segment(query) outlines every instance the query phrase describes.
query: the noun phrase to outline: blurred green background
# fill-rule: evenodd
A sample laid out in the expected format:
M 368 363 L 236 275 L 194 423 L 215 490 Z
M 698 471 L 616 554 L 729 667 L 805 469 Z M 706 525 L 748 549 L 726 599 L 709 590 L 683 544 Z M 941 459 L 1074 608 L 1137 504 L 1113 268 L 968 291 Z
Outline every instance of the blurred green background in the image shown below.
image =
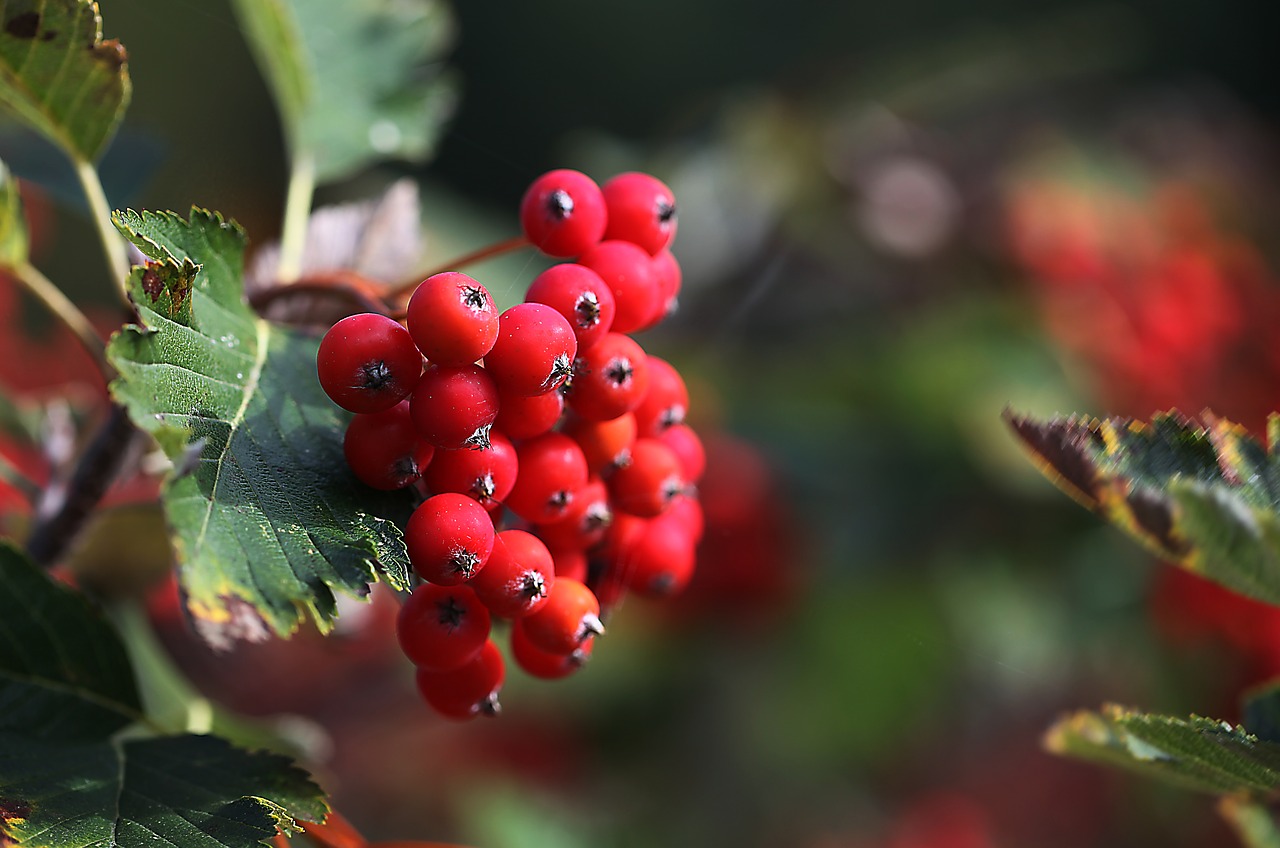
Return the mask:
M 621 170 L 648 169 L 674 188 L 682 217 L 674 251 L 686 271 L 680 312 L 640 341 L 683 370 L 695 391 L 693 421 L 715 449 L 704 497 L 724 505 L 689 596 L 669 605 L 625 604 L 583 674 L 554 685 L 512 675 L 501 721 L 452 725 L 415 703 L 406 667 L 355 651 L 360 635 L 245 649 L 216 659 L 185 643 L 174 648 L 216 697 L 253 712 L 305 714 L 323 730 L 329 757 L 313 765 L 340 808 L 371 838 L 426 838 L 488 846 L 974 846 L 1211 846 L 1231 843 L 1210 802 L 1042 753 L 1042 730 L 1064 712 L 1113 700 L 1154 711 L 1235 718 L 1235 694 L 1260 675 L 1257 652 L 1209 626 L 1179 637 L 1156 613 L 1161 566 L 1047 484 L 1015 446 L 1000 412 L 1148 413 L 1163 404 L 1240 408 L 1246 417 L 1280 399 L 1262 376 L 1249 399 L 1217 397 L 1207 344 L 1204 381 L 1143 395 L 1090 321 L 1106 304 L 1060 298 L 1042 253 L 1021 251 L 1009 210 L 1023 199 L 1036 227 L 1073 224 L 1106 237 L 1116 194 L 1139 206 L 1169 183 L 1188 190 L 1221 240 L 1248 245 L 1269 291 L 1277 96 L 1259 3 L 904 2 L 887 4 L 705 0 L 622 3 L 456 3 L 460 106 L 434 161 L 424 167 L 392 164 L 320 191 L 320 204 L 370 196 L 403 175 L 419 180 L 427 265 L 516 232 L 515 208 L 528 181 L 550 167 L 576 167 L 602 179 Z M 272 106 L 225 1 L 102 0 L 105 34 L 126 44 L 136 93 L 108 173 L 116 205 L 184 210 L 194 202 L 238 218 L 257 245 L 277 236 L 287 170 Z M 476 267 L 474 274 L 510 303 L 541 266 L 523 253 Z M 80 257 L 52 248 L 37 258 L 54 280 L 83 275 Z M 57 243 L 88 243 L 87 225 L 61 208 Z M 1126 266 L 1125 244 L 1106 246 L 1115 265 Z

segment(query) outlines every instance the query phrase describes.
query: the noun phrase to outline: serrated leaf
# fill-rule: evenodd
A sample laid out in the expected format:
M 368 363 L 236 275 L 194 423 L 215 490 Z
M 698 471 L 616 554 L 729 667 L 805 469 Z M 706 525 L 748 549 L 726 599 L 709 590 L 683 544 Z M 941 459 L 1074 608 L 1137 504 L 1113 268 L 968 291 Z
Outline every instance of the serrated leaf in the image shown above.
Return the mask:
M 314 157 L 318 181 L 342 178 L 373 162 L 388 158 L 422 161 L 431 153 L 441 125 L 452 110 L 455 89 L 441 68 L 441 57 L 453 38 L 453 23 L 445 5 L 437 0 L 238 0 L 233 4 L 252 49 L 277 101 L 292 155 Z
M 79 593 L 57 585 L 32 562 L 5 542 L 0 544 L 0 732 L 14 732 L 33 737 L 73 740 L 109 735 L 141 718 L 141 707 L 129 659 L 112 626 Z
M 380 574 L 397 589 L 408 585 L 408 567 L 401 531 L 391 516 L 402 516 L 408 505 L 402 497 L 361 487 L 346 468 L 341 446 L 344 419 L 319 386 L 315 364 L 318 340 L 267 323 L 255 315 L 243 301 L 242 264 L 245 237 L 237 225 L 195 208 L 188 222 L 171 213 L 116 213 L 116 226 L 151 259 L 133 271 L 129 284 L 143 323 L 116 334 L 107 353 L 120 375 L 110 388 L 138 425 L 154 434 L 176 467 L 161 494 L 189 607 L 205 637 L 217 644 L 262 634 L 258 616 L 280 635 L 291 633 L 308 611 L 323 629 L 336 615 L 335 590 L 361 596 Z M 147 274 L 155 275 L 148 294 Z
M 17 180 L 10 174 L 3 161 L 0 161 L 0 267 L 15 267 L 26 262 L 28 257 L 28 240 Z
M 1267 794 L 1280 787 L 1280 744 L 1262 741 L 1239 726 L 1194 715 L 1186 719 L 1138 712 L 1115 705 L 1105 705 L 1100 712 L 1082 711 L 1060 720 L 1046 733 L 1045 746 L 1054 753 L 1086 759 L 1131 770 L 1184 788 L 1216 794 L 1243 793 Z
M 1272 416 L 1268 448 L 1239 425 L 1206 414 L 1204 427 L 1175 412 L 1156 416 L 1149 422 L 1120 418 L 1100 420 L 1076 417 L 1039 421 L 1006 413 L 1006 419 L 1046 476 L 1082 504 L 1133 536 L 1157 555 L 1238 592 L 1280 605 L 1280 459 L 1275 452 L 1280 419 Z
M 327 810 L 322 793 L 306 774 L 280 755 L 239 750 L 218 737 L 191 735 L 132 740 L 103 739 L 91 742 L 29 738 L 20 734 L 0 733 L 0 834 L 24 848 L 68 848 L 93 845 L 145 848 L 160 843 L 195 848 L 250 848 L 273 837 L 278 828 L 294 829 L 296 819 L 321 821 Z
M 127 105 L 131 91 L 125 50 L 116 40 L 102 40 L 102 23 L 97 3 L 86 0 L 6 0 L 0 7 L 0 103 L 12 110 L 23 121 L 58 144 L 75 159 L 91 163 L 98 158 L 115 131 Z

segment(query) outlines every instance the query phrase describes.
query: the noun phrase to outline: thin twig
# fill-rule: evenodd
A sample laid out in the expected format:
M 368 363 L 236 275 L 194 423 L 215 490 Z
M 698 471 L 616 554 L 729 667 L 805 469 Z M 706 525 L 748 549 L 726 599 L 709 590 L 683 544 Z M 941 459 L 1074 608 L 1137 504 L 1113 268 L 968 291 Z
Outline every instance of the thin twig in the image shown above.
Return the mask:
M 38 507 L 34 526 L 27 540 L 27 550 L 33 561 L 46 566 L 55 563 L 69 547 L 119 471 L 122 460 L 128 455 L 127 446 L 136 431 L 125 409 L 117 404 L 112 404 L 109 415 L 82 454 L 70 476 L 63 484 L 51 486 L 46 490 L 46 498 Z
M 111 220 L 112 211 L 95 167 L 87 161 L 76 161 L 75 169 L 91 212 L 91 217 L 96 228 L 121 300 L 131 311 L 133 307 L 129 297 L 127 283 L 131 267 L 124 238 L 116 230 Z
M 450 260 L 415 276 L 415 277 L 396 286 L 387 293 L 386 298 L 390 303 L 412 292 L 422 280 L 439 273 L 460 269 L 494 257 L 530 246 L 530 241 L 526 236 L 522 235 L 494 243 Z
M 311 207 L 316 181 L 316 167 L 313 155 L 303 153 L 293 157 L 287 193 L 277 275 L 278 280 L 286 283 L 294 281 L 300 275 L 306 242 Z

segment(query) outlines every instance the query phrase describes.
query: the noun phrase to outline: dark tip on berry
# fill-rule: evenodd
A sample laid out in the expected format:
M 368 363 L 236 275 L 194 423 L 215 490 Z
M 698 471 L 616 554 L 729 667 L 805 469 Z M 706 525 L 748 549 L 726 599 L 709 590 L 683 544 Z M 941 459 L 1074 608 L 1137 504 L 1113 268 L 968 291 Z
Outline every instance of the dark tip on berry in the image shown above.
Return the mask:
M 606 502 L 597 502 L 587 508 L 582 520 L 583 530 L 589 532 L 609 527 L 613 521 L 613 513 Z
M 493 479 L 492 474 L 487 473 L 481 477 L 476 478 L 473 482 L 469 490 L 469 494 L 474 498 L 482 503 L 492 502 L 496 487 Z
M 455 629 L 460 626 L 465 616 L 465 609 L 452 597 L 448 597 L 437 603 L 438 622 L 451 630 Z
M 598 616 L 592 613 L 588 613 L 582 617 L 580 633 L 581 631 L 581 635 L 579 641 L 584 641 L 592 635 L 597 636 L 603 636 L 605 633 L 605 628 L 602 622 Z
M 488 298 L 484 290 L 476 286 L 464 286 L 462 293 L 462 301 L 465 306 L 474 310 L 481 310 L 486 308 L 489 304 Z
M 568 656 L 566 661 L 572 668 L 580 668 L 588 662 L 590 655 L 584 648 L 575 648 Z
M 598 298 L 594 292 L 584 292 L 574 305 L 574 312 L 578 325 L 582 328 L 589 328 L 599 323 L 601 310 Z
M 658 422 L 661 429 L 665 429 L 678 424 L 682 424 L 686 418 L 686 411 L 683 405 L 679 404 L 674 404 L 662 410 L 659 415 Z
M 684 480 L 676 476 L 672 476 L 663 481 L 660 488 L 663 503 L 669 503 L 679 496 L 686 492 L 687 486 Z
M 464 441 L 464 446 L 473 450 L 489 450 L 491 446 L 490 436 L 492 424 L 477 429 L 475 432 Z
M 465 550 L 458 550 L 452 556 L 450 560 L 450 564 L 454 573 L 461 574 L 464 578 L 469 579 L 473 577 L 480 564 L 480 557 L 473 552 Z
M 574 210 L 574 202 L 572 197 L 566 190 L 558 189 L 549 194 L 546 201 L 546 209 L 549 216 L 555 219 L 562 220 L 571 216 Z
M 620 357 L 610 361 L 605 367 L 603 372 L 606 378 L 615 385 L 620 387 L 626 384 L 632 378 L 635 369 L 628 358 Z
M 366 363 L 362 368 L 359 376 L 360 382 L 357 387 L 363 389 L 374 391 L 382 388 L 392 381 L 394 375 L 383 359 L 372 362 Z
M 493 692 L 478 704 L 478 712 L 487 717 L 495 717 L 501 714 L 502 709 L 499 701 L 497 692 Z
M 572 493 L 566 490 L 559 490 L 551 495 L 548 499 L 548 505 L 557 511 L 561 511 L 565 509 L 572 503 L 573 497 Z
M 573 370 L 574 360 L 570 358 L 567 354 L 559 354 L 553 361 L 552 367 L 547 379 L 546 385 L 555 385 L 560 384 L 568 380 L 573 374 Z
M 529 571 L 524 574 L 521 580 L 521 585 L 520 594 L 531 600 L 538 598 L 545 597 L 547 594 L 546 582 L 544 577 L 540 572 L 534 571 Z
M 392 463 L 390 478 L 398 487 L 403 487 L 408 485 L 419 478 L 421 472 L 412 456 L 406 455 L 396 460 Z
M 649 583 L 649 590 L 656 595 L 668 595 L 672 593 L 675 588 L 675 580 L 672 574 L 664 573 L 654 577 Z
M 668 201 L 664 198 L 658 200 L 656 209 L 658 221 L 663 224 L 668 224 L 676 219 L 677 211 L 676 207 L 673 201 Z

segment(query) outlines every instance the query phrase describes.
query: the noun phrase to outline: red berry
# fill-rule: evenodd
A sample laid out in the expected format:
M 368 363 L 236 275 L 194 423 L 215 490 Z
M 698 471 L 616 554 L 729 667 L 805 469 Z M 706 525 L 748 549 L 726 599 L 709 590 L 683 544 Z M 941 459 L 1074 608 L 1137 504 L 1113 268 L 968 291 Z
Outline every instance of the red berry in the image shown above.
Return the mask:
M 664 444 L 674 452 L 680 463 L 684 480 L 689 483 L 696 483 L 703 475 L 706 465 L 706 454 L 701 440 L 693 429 L 684 424 L 677 424 L 667 428 L 657 437 L 658 441 Z
M 664 249 L 651 258 L 651 272 L 658 294 L 655 305 L 655 310 L 644 323 L 641 329 L 648 329 L 676 312 L 678 308 L 678 300 L 682 285 L 682 272 L 678 262 L 669 250 Z
M 517 529 L 509 529 L 496 534 L 493 551 L 486 566 L 470 583 L 477 595 L 493 614 L 508 618 L 517 618 L 534 612 L 544 604 L 554 584 L 556 577 L 552 556 L 543 542 L 531 533 Z
M 410 394 L 416 385 L 422 372 L 422 357 L 407 330 L 391 318 L 375 313 L 361 313 L 343 318 L 329 329 L 320 343 L 317 358 L 317 372 L 322 388 L 337 405 L 351 412 L 372 413 L 390 409 Z
M 537 395 L 527 396 L 505 391 L 499 385 L 499 412 L 493 426 L 515 440 L 527 439 L 548 432 L 560 421 L 565 405 L 564 395 L 558 390 Z
M 570 654 L 593 636 L 603 634 L 604 628 L 599 618 L 600 606 L 595 594 L 581 582 L 561 577 L 556 582 L 543 606 L 536 612 L 521 618 L 522 625 L 533 644 L 545 651 L 563 655 Z
M 684 421 L 688 412 L 689 394 L 683 378 L 675 368 L 663 359 L 651 355 L 646 358 L 648 377 L 648 385 L 644 396 L 634 410 L 639 435 L 645 437 L 656 437 L 666 428 Z
M 663 182 L 646 173 L 628 172 L 616 176 L 606 182 L 601 188 L 607 209 L 607 225 L 603 238 L 624 240 L 637 245 L 652 255 L 664 249 L 674 238 L 677 226 L 676 207 L 673 193 Z
M 594 646 L 594 639 L 587 639 L 571 652 L 567 654 L 555 653 L 544 650 L 531 641 L 521 620 L 516 620 L 511 630 L 512 657 L 520 668 L 533 677 L 546 680 L 560 679 L 569 676 L 585 665 L 591 654 Z
M 487 354 L 496 340 L 498 328 L 498 311 L 488 291 L 470 276 L 459 272 L 445 272 L 431 276 L 418 285 L 407 306 L 406 315 L 407 328 L 421 352 L 432 364 L 461 365 L 476 362 Z
M 660 309 L 659 292 L 653 274 L 651 255 L 632 243 L 620 240 L 602 241 L 578 257 L 578 263 L 590 268 L 600 276 L 613 294 L 615 302 L 615 313 L 611 331 L 618 333 L 631 333 L 644 327 Z
M 695 545 L 700 542 L 703 536 L 705 527 L 705 521 L 701 502 L 693 495 L 687 493 L 675 498 L 662 517 L 666 520 L 678 521 L 684 525 L 687 533 Z
M 561 169 L 548 172 L 534 180 L 523 197 L 520 208 L 520 218 L 523 230 L 531 242 L 546 254 L 558 257 L 576 256 L 600 240 L 605 230 L 607 213 L 603 196 L 597 184 L 586 175 L 574 170 Z
M 486 370 L 476 365 L 447 366 L 432 365 L 424 373 L 411 398 L 410 409 L 414 424 L 423 439 L 438 447 L 451 450 L 472 447 L 483 448 L 489 445 L 490 429 L 498 413 L 499 396 L 497 388 Z
M 679 593 L 687 584 L 694 570 L 696 543 L 688 527 L 682 519 L 663 514 L 646 522 L 642 532 L 638 533 L 628 548 L 625 562 L 620 566 L 628 589 L 640 595 L 648 597 L 669 596 Z
M 655 439 L 643 438 L 636 440 L 631 449 L 631 463 L 617 470 L 607 481 L 610 494 L 617 510 L 635 515 L 649 517 L 662 513 L 676 497 L 687 489 L 687 483 L 679 459 L 671 449 Z
M 550 267 L 535 278 L 527 291 L 525 300 L 550 306 L 562 314 L 569 322 L 575 334 L 579 352 L 598 342 L 611 327 L 615 311 L 615 305 L 612 291 L 596 273 L 587 267 L 573 263 L 563 263 Z
M 625 413 L 617 417 L 602 421 L 596 421 L 573 417 L 566 423 L 561 432 L 573 438 L 582 449 L 591 473 L 605 476 L 630 461 L 630 448 L 637 435 L 635 416 L 631 413 Z
M 516 483 L 506 501 L 507 507 L 526 521 L 541 523 L 553 522 L 565 516 L 573 498 L 573 494 L 587 482 L 588 472 L 585 458 L 577 443 L 567 436 L 557 433 L 548 433 L 523 442 L 517 449 L 519 473 Z
M 432 460 L 435 447 L 420 439 L 411 419 L 408 401 L 403 401 L 384 412 L 357 414 L 351 419 L 344 434 L 343 449 L 348 466 L 362 482 L 374 488 L 388 490 L 404 488 L 418 479 L 422 471 Z
M 492 641 L 487 640 L 475 658 L 458 668 L 449 671 L 435 672 L 419 667 L 416 674 L 416 684 L 424 700 L 438 713 L 449 718 L 463 720 L 470 719 L 482 714 L 492 716 L 501 712 L 497 696 L 505 679 L 505 665 L 500 651 Z
M 425 583 L 418 586 L 401 608 L 397 620 L 397 635 L 402 651 L 416 666 L 434 671 L 445 671 L 462 666 L 477 656 L 488 638 L 491 626 L 490 612 L 469 586 L 441 586 Z
M 613 419 L 635 409 L 642 401 L 648 388 L 648 358 L 639 344 L 629 337 L 618 333 L 609 333 L 595 345 L 576 358 L 568 398 L 569 407 L 582 418 L 597 421 Z
M 613 519 L 606 486 L 596 477 L 573 493 L 572 499 L 562 518 L 554 523 L 535 525 L 536 534 L 551 548 L 586 550 L 602 540 Z
M 584 550 L 574 548 L 550 548 L 557 579 L 567 578 L 585 583 L 587 579 L 589 568 L 588 558 Z
M 556 389 L 571 375 L 577 348 L 576 337 L 567 319 L 550 306 L 538 303 L 520 303 L 503 312 L 499 319 L 499 335 L 496 343 L 484 360 L 485 367 L 503 391 L 526 396 L 542 394 Z
M 517 479 L 518 463 L 516 451 L 510 440 L 498 431 L 490 431 L 489 436 L 489 447 L 480 449 L 442 450 L 438 452 L 422 479 L 433 493 L 454 492 L 470 496 L 486 507 L 504 501 Z
M 493 548 L 494 530 L 490 516 L 477 501 L 459 493 L 441 493 L 427 499 L 411 515 L 405 528 L 405 541 L 411 563 L 421 578 L 440 585 L 455 585 L 471 579 L 487 562 Z

